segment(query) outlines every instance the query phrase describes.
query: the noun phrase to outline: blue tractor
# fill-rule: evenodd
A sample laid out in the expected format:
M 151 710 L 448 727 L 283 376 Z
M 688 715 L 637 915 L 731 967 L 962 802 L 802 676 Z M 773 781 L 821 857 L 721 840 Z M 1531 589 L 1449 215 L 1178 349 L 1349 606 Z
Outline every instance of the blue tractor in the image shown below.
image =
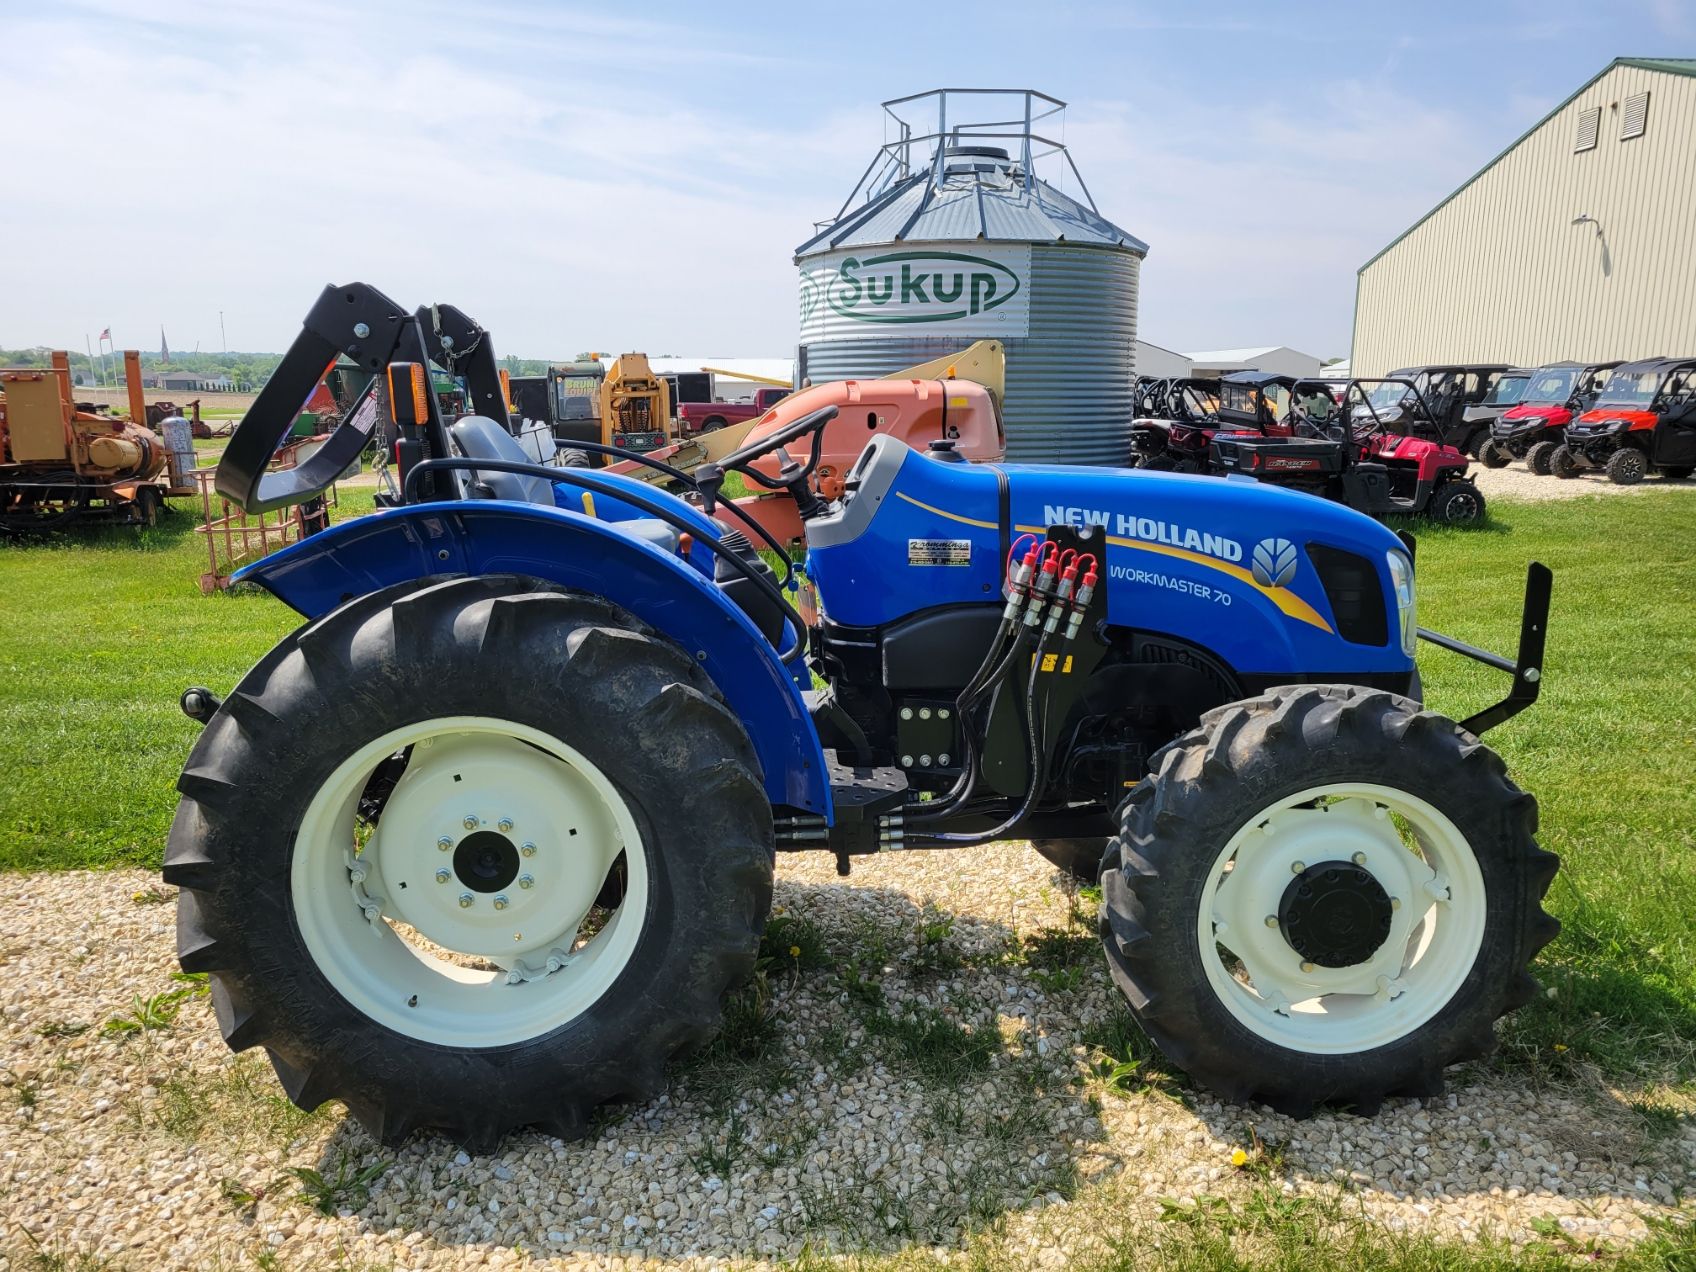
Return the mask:
M 1531 565 L 1517 659 L 1500 657 L 1417 627 L 1413 543 L 1346 507 L 1257 483 L 1125 470 L 961 463 L 944 437 L 922 452 L 874 433 L 835 503 L 821 502 L 809 480 L 830 407 L 693 476 L 656 464 L 670 491 L 610 473 L 540 463 L 511 436 L 487 333 L 447 305 L 406 312 L 370 286 L 328 287 L 219 464 L 219 491 L 250 511 L 314 499 L 369 441 L 359 409 L 316 457 L 282 472 L 267 463 L 325 366 L 349 358 L 386 387 L 405 496 L 242 570 L 305 620 L 225 695 L 190 688 L 183 709 L 205 726 L 184 770 L 163 874 L 178 886 L 180 965 L 209 974 L 219 1023 L 231 1048 L 264 1046 L 289 1097 L 306 1109 L 336 1097 L 387 1143 L 433 1127 L 477 1149 L 526 1124 L 575 1137 L 601 1102 L 655 1096 L 670 1058 L 713 1035 L 723 994 L 754 966 L 779 851 L 826 850 L 846 875 L 854 856 L 1028 839 L 1064 869 L 1101 883 L 1104 956 L 1136 1019 L 1172 1060 L 1215 1091 L 1300 1115 L 1325 1102 L 1373 1111 L 1387 1095 L 1436 1093 L 1446 1066 L 1491 1048 L 1494 1021 L 1533 994 L 1528 964 L 1558 929 L 1540 905 L 1558 861 L 1535 844 L 1536 806 L 1479 736 L 1537 698 L 1551 576 Z M 794 572 L 714 516 L 726 470 L 793 494 L 805 519 L 816 617 L 802 621 Z M 1414 651 L 1421 636 L 1511 674 L 1502 702 L 1461 723 L 1424 709 Z M 464 380 L 473 414 L 449 424 L 427 387 L 430 362 Z

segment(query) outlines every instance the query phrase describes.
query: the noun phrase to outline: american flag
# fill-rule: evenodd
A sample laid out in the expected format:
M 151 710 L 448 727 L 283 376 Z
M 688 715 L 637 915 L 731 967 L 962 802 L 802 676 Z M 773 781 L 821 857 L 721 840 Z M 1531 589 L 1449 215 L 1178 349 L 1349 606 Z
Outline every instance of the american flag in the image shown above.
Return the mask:
M 109 341 L 111 338 L 111 331 L 109 327 L 103 329 L 98 338 L 101 341 Z

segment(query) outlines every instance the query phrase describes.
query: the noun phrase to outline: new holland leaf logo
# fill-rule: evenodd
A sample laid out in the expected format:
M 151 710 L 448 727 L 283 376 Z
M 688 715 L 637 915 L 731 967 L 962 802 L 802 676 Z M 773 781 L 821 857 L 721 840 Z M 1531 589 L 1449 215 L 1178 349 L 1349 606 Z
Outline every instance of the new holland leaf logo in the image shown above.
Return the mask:
M 826 303 L 834 313 L 855 321 L 894 324 L 914 324 L 956 320 L 993 310 L 1009 302 L 1020 290 L 1020 280 L 1010 268 L 985 258 L 950 252 L 905 251 L 861 259 L 852 257 L 843 260 L 826 285 Z M 803 309 L 812 307 L 804 297 Z
M 1295 575 L 1298 563 L 1298 554 L 1293 544 L 1287 539 L 1264 539 L 1256 544 L 1251 555 L 1251 573 L 1256 582 L 1267 587 L 1280 587 L 1288 584 Z

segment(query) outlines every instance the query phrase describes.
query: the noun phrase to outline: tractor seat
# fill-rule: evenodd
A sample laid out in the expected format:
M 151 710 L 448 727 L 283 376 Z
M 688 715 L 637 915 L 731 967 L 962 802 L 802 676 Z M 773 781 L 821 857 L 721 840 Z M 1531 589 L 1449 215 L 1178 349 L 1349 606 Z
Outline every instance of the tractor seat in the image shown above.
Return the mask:
M 535 455 L 495 421 L 485 417 L 466 416 L 452 426 L 454 441 L 469 459 L 495 459 L 523 463 L 537 463 Z M 541 477 L 505 472 L 473 472 L 472 477 L 475 484 L 487 487 L 494 498 L 557 507 L 552 483 Z M 665 521 L 649 516 L 606 521 L 611 528 L 630 537 L 644 541 L 669 553 L 676 553 L 680 540 L 679 531 Z
M 451 430 L 457 446 L 470 459 L 490 459 L 532 464 L 538 462 L 508 431 L 491 418 L 467 415 L 455 423 Z M 494 498 L 554 507 L 552 484 L 542 478 L 521 474 L 502 472 L 472 472 L 473 485 L 487 486 Z

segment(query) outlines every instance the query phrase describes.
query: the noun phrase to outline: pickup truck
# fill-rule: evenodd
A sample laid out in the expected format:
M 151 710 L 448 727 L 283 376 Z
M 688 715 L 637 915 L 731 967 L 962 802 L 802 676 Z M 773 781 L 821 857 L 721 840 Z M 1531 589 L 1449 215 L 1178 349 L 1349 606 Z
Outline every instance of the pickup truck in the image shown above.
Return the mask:
M 758 418 L 778 402 L 791 394 L 792 390 L 780 387 L 760 388 L 751 402 L 732 402 L 680 403 L 676 409 L 677 434 L 680 438 L 694 436 L 719 429 L 728 425 Z

